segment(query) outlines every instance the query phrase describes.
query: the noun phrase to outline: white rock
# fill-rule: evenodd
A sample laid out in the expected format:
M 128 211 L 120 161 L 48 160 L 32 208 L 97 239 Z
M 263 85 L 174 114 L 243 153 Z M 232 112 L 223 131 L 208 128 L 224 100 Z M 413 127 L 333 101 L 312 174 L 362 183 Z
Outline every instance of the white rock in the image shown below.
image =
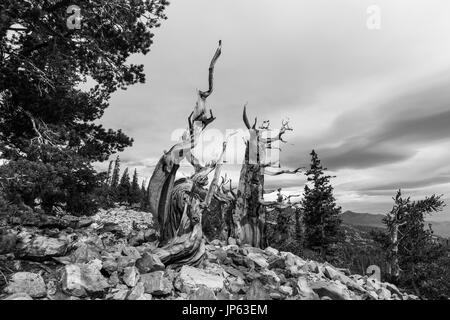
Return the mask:
M 382 287 L 376 292 L 378 296 L 378 299 L 383 300 L 390 300 L 391 298 L 391 292 L 387 289 Z
M 47 296 L 46 286 L 44 281 L 41 275 L 35 273 L 25 272 L 19 272 L 14 274 L 13 273 L 11 280 L 8 285 L 5 289 L 5 292 L 12 294 L 20 293 L 24 293 L 34 298 L 41 298 Z
M 136 268 L 137 267 L 131 266 L 133 267 L 126 267 L 124 270 L 123 280 L 126 285 L 130 287 L 134 287 L 137 283 L 139 278 L 139 274 Z
M 318 295 L 314 292 L 308 284 L 306 279 L 299 277 L 297 283 L 297 287 L 299 292 L 299 296 L 301 300 L 315 300 L 319 299 Z
M 138 282 L 134 288 L 131 291 L 128 297 L 127 296 L 127 300 L 139 300 L 140 297 L 145 294 L 145 290 L 143 282 Z
M 278 256 L 280 252 L 276 249 L 271 247 L 267 247 L 264 251 L 265 251 L 265 253 L 269 255 L 273 255 Z
M 311 289 L 313 289 L 320 297 L 327 296 L 334 300 L 351 300 L 350 294 L 345 286 L 341 284 L 341 285 L 333 282 L 319 281 L 318 281 L 311 284 Z
M 33 300 L 33 298 L 27 294 L 25 293 L 15 293 L 3 299 L 4 300 Z
M 205 270 L 185 265 L 182 267 L 178 277 L 176 280 L 176 286 L 180 291 L 187 292 L 194 290 L 201 286 L 205 286 L 211 289 L 216 292 L 221 290 L 224 286 L 224 277 L 212 273 Z
M 140 275 L 140 280 L 143 284 L 145 289 L 145 293 L 153 294 L 154 296 L 159 295 L 167 295 L 171 293 L 173 289 L 173 285 L 165 276 L 163 271 L 157 271 L 150 273 Z
M 253 252 L 251 252 L 246 256 L 262 268 L 267 268 L 269 264 L 264 256 L 261 254 Z
M 282 256 L 285 260 L 285 263 L 287 268 L 294 266 L 301 267 L 307 263 L 304 260 L 297 256 L 289 252 L 280 252 L 281 258 Z
M 293 288 L 289 286 L 284 285 L 279 287 L 279 291 L 284 294 L 290 296 L 292 296 L 293 292 Z
M 100 272 L 102 266 L 101 261 L 96 259 L 84 264 L 74 264 L 66 265 L 63 271 L 62 282 L 62 290 L 68 294 L 80 297 L 85 296 L 89 293 L 97 293 L 105 291 L 110 286 L 107 281 Z

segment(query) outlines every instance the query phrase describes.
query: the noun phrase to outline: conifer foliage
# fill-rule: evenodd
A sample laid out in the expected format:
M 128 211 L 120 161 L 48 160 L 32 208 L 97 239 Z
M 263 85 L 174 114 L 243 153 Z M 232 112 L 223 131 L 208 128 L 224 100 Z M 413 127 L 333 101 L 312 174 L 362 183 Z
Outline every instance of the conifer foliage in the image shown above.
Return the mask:
M 323 167 L 317 153 L 313 150 L 311 153 L 311 162 L 310 167 L 306 173 L 308 184 L 305 185 L 302 205 L 303 215 L 303 220 L 305 228 L 305 244 L 308 249 L 318 249 L 324 254 L 330 254 L 330 248 L 333 244 L 337 243 L 339 239 L 341 219 L 340 218 L 341 208 L 336 205 L 336 201 L 333 192 L 333 188 L 330 182 L 332 176 L 326 175 L 325 172 L 328 169 Z

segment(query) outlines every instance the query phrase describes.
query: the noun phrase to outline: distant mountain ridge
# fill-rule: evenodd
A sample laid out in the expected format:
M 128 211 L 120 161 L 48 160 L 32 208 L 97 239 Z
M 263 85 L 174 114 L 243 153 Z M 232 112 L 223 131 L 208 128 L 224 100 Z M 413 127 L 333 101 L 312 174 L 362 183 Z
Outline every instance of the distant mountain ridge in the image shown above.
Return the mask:
M 386 228 L 382 221 L 384 215 L 380 214 L 358 213 L 351 211 L 345 211 L 341 216 L 343 223 L 348 225 L 359 226 L 371 227 L 378 228 Z M 432 225 L 432 229 L 436 235 L 447 238 L 450 237 L 450 221 L 439 222 L 433 221 L 429 221 Z
M 371 227 L 383 228 L 385 227 L 382 221 L 384 215 L 379 214 L 359 213 L 354 212 L 350 211 L 345 211 L 341 216 L 343 223 L 350 225 L 366 226 Z

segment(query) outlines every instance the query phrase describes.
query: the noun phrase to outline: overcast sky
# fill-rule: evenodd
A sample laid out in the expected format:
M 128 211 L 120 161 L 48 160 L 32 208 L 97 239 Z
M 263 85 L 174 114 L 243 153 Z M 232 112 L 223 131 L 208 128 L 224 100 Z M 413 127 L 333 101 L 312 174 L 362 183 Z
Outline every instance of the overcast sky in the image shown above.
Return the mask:
M 172 0 L 167 12 L 168 19 L 157 29 L 152 50 L 147 56 L 134 56 L 130 62 L 144 64 L 148 83 L 130 88 L 114 95 L 102 121 L 107 127 L 120 128 L 135 139 L 134 146 L 120 154 L 124 164 L 137 169 L 143 178 L 149 178 L 156 162 L 164 149 L 169 149 L 177 129 L 183 128 L 196 100 L 196 89 L 207 88 L 207 68 L 220 38 L 223 42 L 223 51 L 215 70 L 215 91 L 207 101 L 218 119 L 209 126 L 225 134 L 226 130 L 242 128 L 242 107 L 248 101 L 248 116 L 271 121 L 273 128 L 279 127 L 282 119 L 289 118 L 294 131 L 285 135 L 288 144 L 282 145 L 281 162 L 283 167 L 292 168 L 308 164 L 310 151 L 315 148 L 323 163 L 336 177 L 333 182 L 339 204 L 346 210 L 383 214 L 392 207 L 392 196 L 399 187 L 414 198 L 434 193 L 444 194 L 450 206 L 450 37 L 450 2 L 446 0 L 391 0 L 381 1 L 349 0 L 279 0 Z M 266 188 L 282 187 L 292 192 L 302 193 L 305 179 L 303 175 L 286 175 L 267 179 Z M 367 7 L 377 5 L 381 10 L 380 30 L 370 30 L 367 26 Z M 240 167 L 228 165 L 227 172 L 237 180 Z M 436 218 L 450 220 L 450 209 L 443 213 Z

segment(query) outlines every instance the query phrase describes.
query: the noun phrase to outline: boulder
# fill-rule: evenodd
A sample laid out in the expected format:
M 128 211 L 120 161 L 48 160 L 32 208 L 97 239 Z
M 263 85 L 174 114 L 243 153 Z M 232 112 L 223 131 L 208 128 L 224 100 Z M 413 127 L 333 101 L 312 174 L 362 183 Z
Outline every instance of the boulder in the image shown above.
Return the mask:
M 118 271 L 118 263 L 117 263 L 115 258 L 109 257 L 104 260 L 103 259 L 102 268 L 103 270 L 112 275 L 114 273 Z
M 232 267 L 227 266 L 223 266 L 224 271 L 233 276 L 236 277 L 243 279 L 245 278 L 245 277 L 244 273 L 237 269 Z
M 301 267 L 307 263 L 304 260 L 297 256 L 289 252 L 280 252 L 281 258 L 282 256 L 285 260 L 286 267 L 289 267 L 287 268 L 294 266 Z
M 101 257 L 100 250 L 94 245 L 86 243 L 83 243 L 78 246 L 76 250 L 71 253 L 70 258 L 70 262 L 73 263 L 86 263 L 95 259 L 101 260 L 102 258 Z
M 346 286 L 340 286 L 337 284 L 332 282 L 320 281 L 316 281 L 318 282 L 313 282 L 311 285 L 311 289 L 321 297 L 326 296 L 327 296 L 333 300 L 351 300 L 350 296 L 345 287 Z
M 119 275 L 118 277 L 118 272 L 116 271 L 114 272 L 112 272 L 112 273 L 108 279 L 108 282 L 111 287 L 117 286 L 120 282 Z
M 251 252 L 246 256 L 261 268 L 266 268 L 270 265 L 269 264 L 266 259 L 261 253 Z
M 145 293 L 151 294 L 155 296 L 162 296 L 167 295 L 171 293 L 173 289 L 173 285 L 165 276 L 163 271 L 157 271 L 141 275 L 140 280 L 144 284 Z
M 125 300 L 129 292 L 128 287 L 127 289 L 125 285 L 125 288 L 117 288 L 112 290 L 111 293 L 111 298 L 114 300 Z
M 378 295 L 378 299 L 383 300 L 390 300 L 392 295 L 390 291 L 387 289 L 383 287 L 378 290 L 377 290 L 376 294 Z
M 33 298 L 29 295 L 25 293 L 15 293 L 3 299 L 4 300 L 33 300 Z
M 25 272 L 19 272 L 14 274 L 13 274 L 9 283 L 5 290 L 6 293 L 15 294 L 26 294 L 33 298 L 42 298 L 46 296 L 47 292 L 45 283 L 41 275 L 35 273 Z
M 144 293 L 135 300 L 152 300 L 152 298 L 153 298 L 151 294 L 145 293 Z
M 134 258 L 136 260 L 140 259 L 141 258 L 141 254 L 139 252 L 137 248 L 130 246 L 125 246 L 122 251 L 122 254 L 126 256 Z
M 142 256 L 142 257 L 136 260 L 136 266 L 138 269 L 140 273 L 149 273 L 155 271 L 161 271 L 165 269 L 165 267 L 157 255 L 155 255 L 145 252 Z
M 260 274 L 261 274 L 260 280 L 261 278 L 264 282 L 265 283 L 269 283 L 275 285 L 276 285 L 281 282 L 281 280 L 279 276 L 272 270 L 262 270 Z
M 304 278 L 299 277 L 297 283 L 298 296 L 300 300 L 318 300 L 319 298 L 318 294 L 315 293 L 308 284 L 307 280 Z
M 183 292 L 189 292 L 201 286 L 204 286 L 216 292 L 221 290 L 224 286 L 224 280 L 223 276 L 218 275 L 206 270 L 200 269 L 193 267 L 184 265 L 181 269 L 179 275 L 176 280 L 175 284 L 178 289 Z
M 231 293 L 244 293 L 245 281 L 239 277 L 237 278 L 228 280 L 228 287 Z
M 100 271 L 102 267 L 101 261 L 97 260 L 93 260 L 88 263 L 82 264 L 74 264 L 66 265 L 63 271 L 62 280 L 62 288 L 65 293 L 79 297 L 83 297 L 91 294 L 96 295 L 104 293 L 105 290 L 111 286 L 103 276 Z
M 270 300 L 270 296 L 269 293 L 259 280 L 254 280 L 251 284 L 248 291 L 246 296 L 246 300 Z
M 330 279 L 331 280 L 338 280 L 349 288 L 353 290 L 355 290 L 366 293 L 366 290 L 364 288 L 355 281 L 347 276 L 341 272 L 333 268 L 332 266 L 326 265 L 323 269 L 324 275 Z
M 138 282 L 134 288 L 131 291 L 127 298 L 127 300 L 139 300 L 140 297 L 145 294 L 145 288 L 143 282 Z M 151 295 L 150 296 L 151 298 Z
M 134 266 L 137 260 L 132 257 L 126 256 L 119 256 L 116 261 L 117 265 L 117 270 L 120 271 L 124 270 L 127 267 Z
M 292 296 L 293 294 L 293 288 L 289 286 L 285 285 L 283 285 L 279 287 L 279 289 L 280 293 L 281 293 L 288 296 Z
M 198 290 L 192 291 L 188 294 L 188 300 L 217 300 L 213 290 L 204 286 L 202 286 L 197 289 Z
M 276 249 L 271 247 L 267 247 L 264 251 L 267 255 L 272 256 L 277 256 L 281 253 Z
M 139 278 L 139 274 L 136 268 L 137 267 L 131 266 L 133 267 L 126 267 L 124 270 L 124 274 L 122 278 L 122 279 L 127 286 L 130 287 L 134 287 L 137 283 Z
M 67 251 L 69 243 L 66 242 L 66 239 L 53 238 L 40 235 L 36 235 L 32 236 L 27 232 L 19 234 L 19 241 L 17 247 L 19 256 L 22 257 L 33 260 L 45 260 L 53 257 L 57 257 L 64 256 Z

